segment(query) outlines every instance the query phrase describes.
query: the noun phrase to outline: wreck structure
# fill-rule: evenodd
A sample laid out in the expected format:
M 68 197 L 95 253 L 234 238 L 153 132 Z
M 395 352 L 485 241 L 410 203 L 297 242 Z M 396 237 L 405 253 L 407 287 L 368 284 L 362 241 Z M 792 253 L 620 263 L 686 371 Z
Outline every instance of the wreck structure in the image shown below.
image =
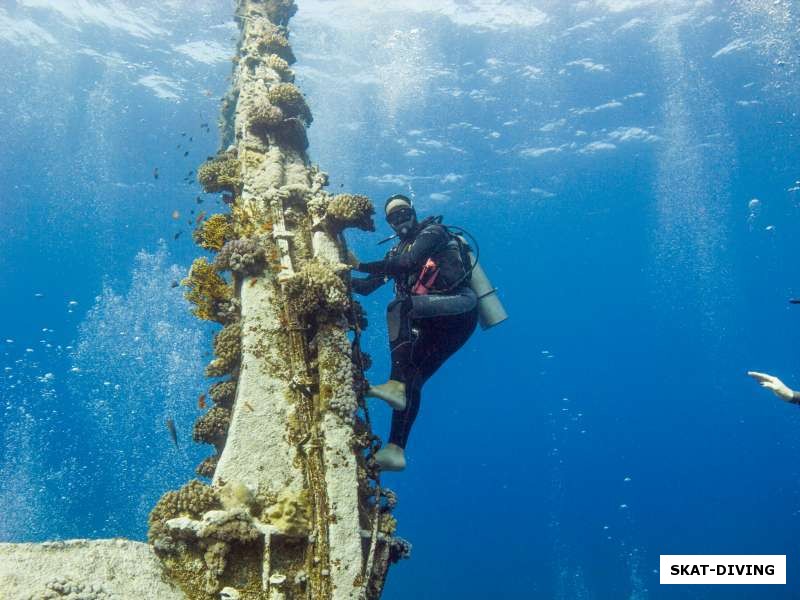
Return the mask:
M 287 24 L 297 8 L 292 0 L 240 0 L 235 17 L 241 30 L 231 87 L 222 104 L 222 151 L 197 170 L 204 191 L 221 194 L 228 211 L 207 217 L 194 233 L 195 242 L 210 253 L 194 262 L 184 283 L 196 317 L 222 325 L 213 340 L 214 357 L 205 374 L 215 380 L 207 393 L 214 405 L 194 424 L 193 439 L 211 445 L 215 452 L 196 469 L 210 484 L 196 479 L 162 497 L 150 514 L 148 544 L 123 540 L 79 540 L 38 544 L 0 544 L 0 598 L 107 598 L 316 600 L 380 598 L 389 565 L 410 553 L 410 544 L 395 536 L 394 493 L 381 487 L 372 455 L 378 447 L 363 400 L 369 358 L 358 345 L 365 318 L 350 292 L 347 250 L 342 233 L 348 227 L 374 230 L 372 203 L 364 196 L 326 192 L 327 176 L 308 161 L 306 130 L 313 116 L 294 80 Z

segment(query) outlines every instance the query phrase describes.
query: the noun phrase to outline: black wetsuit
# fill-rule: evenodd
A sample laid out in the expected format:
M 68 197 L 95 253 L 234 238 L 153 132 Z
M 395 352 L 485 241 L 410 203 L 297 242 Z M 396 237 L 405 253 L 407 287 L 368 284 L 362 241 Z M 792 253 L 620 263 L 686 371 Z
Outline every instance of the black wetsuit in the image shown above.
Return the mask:
M 355 270 L 370 274 L 365 278 L 352 278 L 354 292 L 365 295 L 371 293 L 391 278 L 395 280 L 396 297 L 387 308 L 387 318 L 392 365 L 390 378 L 406 384 L 406 408 L 402 411 L 394 410 L 389 442 L 405 448 L 413 424 L 419 410 L 422 386 L 444 362 L 464 344 L 474 331 L 477 323 L 477 297 L 466 281 L 459 281 L 464 275 L 464 264 L 455 255 L 458 251 L 458 245 L 451 241 L 448 232 L 435 221 L 427 220 L 417 226 L 414 234 L 391 250 L 383 260 L 369 263 L 360 263 Z M 415 295 L 410 292 L 428 258 L 433 258 L 439 267 L 439 274 L 427 295 Z

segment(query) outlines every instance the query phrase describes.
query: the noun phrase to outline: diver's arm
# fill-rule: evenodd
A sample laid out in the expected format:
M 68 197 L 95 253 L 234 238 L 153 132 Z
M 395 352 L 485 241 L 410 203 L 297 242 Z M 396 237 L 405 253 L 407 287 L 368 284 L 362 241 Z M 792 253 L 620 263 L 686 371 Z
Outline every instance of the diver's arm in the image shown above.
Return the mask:
M 747 374 L 757 380 L 761 386 L 772 391 L 776 396 L 785 401 L 796 404 L 800 404 L 800 393 L 791 389 L 787 386 L 777 377 L 760 372 L 748 371 Z
M 387 274 L 391 276 L 398 276 L 421 267 L 425 261 L 449 240 L 443 227 L 436 225 L 427 227 L 418 235 L 408 251 L 382 260 L 368 263 L 358 263 L 356 271 L 373 274 Z
M 369 295 L 383 285 L 386 281 L 386 277 L 379 274 L 377 275 L 371 275 L 365 278 L 351 278 L 351 282 L 353 291 L 361 295 Z

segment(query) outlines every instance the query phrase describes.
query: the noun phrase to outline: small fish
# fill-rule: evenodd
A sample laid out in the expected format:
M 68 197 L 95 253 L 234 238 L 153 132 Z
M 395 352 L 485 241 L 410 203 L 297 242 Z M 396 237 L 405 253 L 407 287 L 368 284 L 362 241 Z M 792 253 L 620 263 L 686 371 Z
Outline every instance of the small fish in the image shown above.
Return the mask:
M 187 177 L 191 177 L 195 172 L 194 170 L 190 170 L 187 174 Z
M 189 142 L 192 142 L 193 141 L 193 137 L 190 136 L 188 139 Z
M 205 409 L 206 407 L 206 394 L 201 394 L 198 398 L 198 408 L 201 409 Z
M 254 412 L 254 411 L 253 407 L 248 403 L 250 402 L 245 401 L 244 403 L 245 407 L 249 409 L 250 412 Z
M 178 144 L 176 147 L 176 149 L 180 149 L 181 148 L 181 144 Z
M 178 210 L 174 210 L 172 214 L 172 218 L 176 220 L 180 218 L 180 213 Z
M 184 137 L 186 136 L 186 132 L 181 132 L 181 136 Z
M 174 235 L 174 240 L 177 240 L 180 236 L 182 232 L 183 231 L 180 231 L 175 234 Z
M 255 277 L 250 281 L 250 287 L 254 287 L 256 284 L 259 278 Z
M 177 280 L 173 280 L 171 283 L 171 288 L 175 288 L 179 286 L 179 282 Z
M 165 424 L 169 432 L 171 438 L 176 448 L 180 447 L 178 444 L 177 433 L 174 421 L 171 417 L 165 420 Z
M 159 177 L 159 170 L 156 166 L 153 171 L 153 175 L 154 179 L 158 179 Z
M 197 204 L 201 204 L 203 201 L 203 200 L 199 194 L 196 198 L 196 202 Z
M 189 155 L 189 151 L 188 150 L 184 152 L 184 157 L 187 157 Z
M 197 217 L 195 223 L 195 224 L 199 224 L 205 217 L 206 214 L 205 211 L 202 211 Z
M 223 194 L 222 199 L 225 204 L 232 204 L 234 199 L 233 195 L 231 194 Z

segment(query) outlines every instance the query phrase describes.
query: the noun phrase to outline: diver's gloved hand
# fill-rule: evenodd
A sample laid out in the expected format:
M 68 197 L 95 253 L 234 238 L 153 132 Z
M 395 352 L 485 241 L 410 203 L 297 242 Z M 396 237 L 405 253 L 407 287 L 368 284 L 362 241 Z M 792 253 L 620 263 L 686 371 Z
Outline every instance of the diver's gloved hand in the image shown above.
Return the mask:
M 751 371 L 748 371 L 747 375 L 751 376 L 759 382 L 761 386 L 770 390 L 778 397 L 783 400 L 789 402 L 797 402 L 796 394 L 792 389 L 787 386 L 777 377 L 763 373 Z

